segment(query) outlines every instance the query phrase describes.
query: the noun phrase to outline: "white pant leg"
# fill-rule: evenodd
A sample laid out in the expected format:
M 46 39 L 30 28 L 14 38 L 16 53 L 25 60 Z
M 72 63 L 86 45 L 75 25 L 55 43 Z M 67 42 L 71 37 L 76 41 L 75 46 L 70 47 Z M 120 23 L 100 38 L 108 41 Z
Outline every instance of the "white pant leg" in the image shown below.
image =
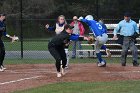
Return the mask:
M 108 40 L 108 35 L 106 34 L 101 35 L 103 36 L 99 36 L 96 38 L 99 42 L 99 44 L 103 44 L 102 45 L 106 43 Z
M 105 44 L 108 40 L 108 35 L 106 34 L 104 34 L 101 36 L 96 37 L 95 48 L 95 52 L 97 53 L 101 52 L 100 51 L 101 46 Z
M 102 43 L 101 45 L 97 39 L 95 42 L 95 53 L 99 53 L 100 51 L 100 47 L 101 49 Z

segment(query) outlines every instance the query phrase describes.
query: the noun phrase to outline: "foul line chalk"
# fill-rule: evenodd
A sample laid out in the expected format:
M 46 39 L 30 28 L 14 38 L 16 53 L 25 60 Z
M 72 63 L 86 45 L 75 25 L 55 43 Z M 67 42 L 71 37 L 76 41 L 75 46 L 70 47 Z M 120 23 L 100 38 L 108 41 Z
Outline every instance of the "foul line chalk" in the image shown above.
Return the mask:
M 6 82 L 0 83 L 0 85 L 11 84 L 9 83 L 14 83 L 26 80 L 37 79 L 35 78 L 43 77 L 41 76 L 33 76 L 35 77 L 24 78 L 16 80 Z
M 10 70 L 6 72 L 8 72 L 18 74 L 37 74 L 41 73 L 39 74 L 44 73 L 53 73 L 53 74 L 57 72 L 55 71 L 47 71 L 41 70 L 43 71 L 39 70 L 41 71 L 35 71 L 31 72 L 31 71 L 26 72 L 20 71 L 16 70 L 18 71 L 15 70 L 15 71 Z

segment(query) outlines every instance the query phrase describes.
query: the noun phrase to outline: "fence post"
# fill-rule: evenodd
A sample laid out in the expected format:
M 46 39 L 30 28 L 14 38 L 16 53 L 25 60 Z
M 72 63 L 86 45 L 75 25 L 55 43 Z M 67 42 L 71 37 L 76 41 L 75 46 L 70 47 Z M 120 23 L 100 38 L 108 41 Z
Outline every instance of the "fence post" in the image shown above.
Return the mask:
M 22 14 L 22 0 L 20 0 L 20 26 L 21 24 L 20 29 L 20 33 L 21 45 L 21 59 L 23 59 L 23 36 L 22 23 L 23 19 Z

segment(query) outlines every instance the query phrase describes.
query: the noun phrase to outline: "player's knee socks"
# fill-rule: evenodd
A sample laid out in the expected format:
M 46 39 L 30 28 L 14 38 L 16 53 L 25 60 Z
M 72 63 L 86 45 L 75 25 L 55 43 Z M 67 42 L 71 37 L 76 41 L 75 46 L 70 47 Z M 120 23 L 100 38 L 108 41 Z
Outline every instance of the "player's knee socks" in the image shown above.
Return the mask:
M 103 60 L 101 56 L 101 55 L 100 51 L 99 53 L 96 53 L 97 59 L 98 57 L 99 62 L 102 62 Z
M 105 49 L 107 49 L 105 45 L 102 45 L 101 49 L 107 50 Z
M 66 66 L 70 65 L 69 64 L 69 55 L 67 58 Z
M 68 66 L 69 62 L 69 54 L 68 49 L 65 49 L 65 51 L 67 59 L 66 66 Z

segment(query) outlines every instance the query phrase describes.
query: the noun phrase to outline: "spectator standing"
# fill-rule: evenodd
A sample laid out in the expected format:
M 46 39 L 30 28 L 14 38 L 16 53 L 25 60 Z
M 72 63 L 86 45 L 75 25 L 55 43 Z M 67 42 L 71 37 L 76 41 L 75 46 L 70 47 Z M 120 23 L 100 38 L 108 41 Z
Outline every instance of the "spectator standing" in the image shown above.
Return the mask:
M 64 27 L 67 23 L 64 15 L 60 15 L 59 17 L 58 15 L 57 21 L 54 26 L 50 27 L 48 23 L 45 27 L 50 31 L 55 31 L 56 35 L 59 35 L 63 30 L 64 32 Z M 65 45 L 65 51 L 67 59 L 66 69 L 67 67 L 68 69 L 69 61 L 69 51 L 68 53 L 69 42 L 66 47 Z
M 84 35 L 85 30 L 81 22 L 77 20 L 79 19 L 77 18 L 79 17 L 75 16 L 74 15 L 73 20 L 71 24 L 71 26 L 74 26 L 73 33 L 74 34 L 82 36 Z M 72 47 L 73 45 L 72 54 L 72 58 L 76 58 L 76 46 L 78 43 L 78 47 L 80 51 L 82 49 L 81 42 L 83 41 L 72 41 Z M 82 58 L 83 54 L 83 52 L 79 52 L 80 58 Z

